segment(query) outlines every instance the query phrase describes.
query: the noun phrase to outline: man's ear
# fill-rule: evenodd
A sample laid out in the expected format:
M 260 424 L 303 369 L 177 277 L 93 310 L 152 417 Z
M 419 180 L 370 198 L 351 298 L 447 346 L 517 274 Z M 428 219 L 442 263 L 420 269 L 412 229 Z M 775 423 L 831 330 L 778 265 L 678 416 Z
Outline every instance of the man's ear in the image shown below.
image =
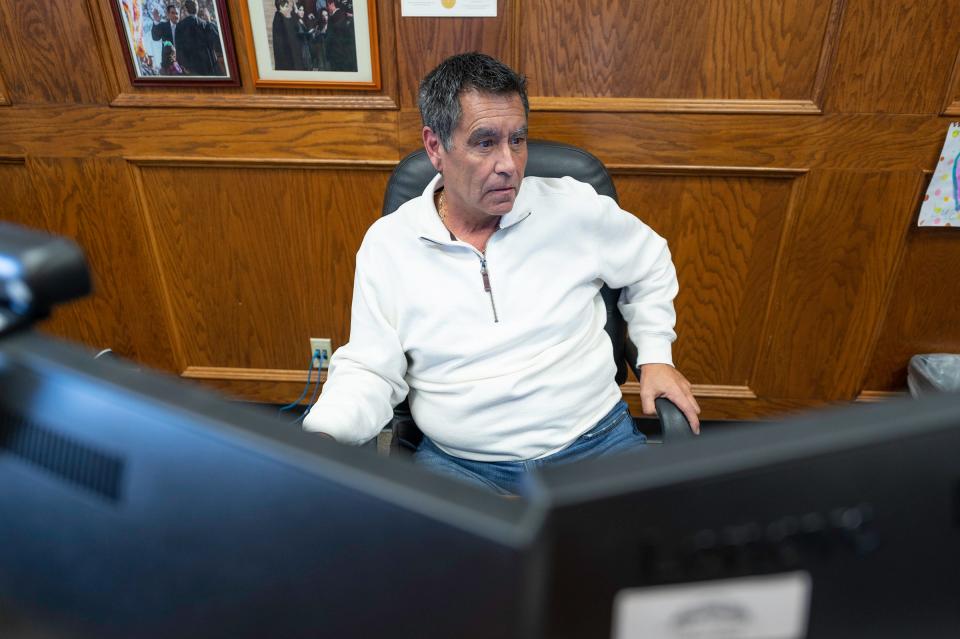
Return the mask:
M 441 142 L 438 136 L 430 127 L 424 126 L 422 130 L 422 138 L 424 147 L 433 166 L 438 172 L 442 172 L 441 149 Z

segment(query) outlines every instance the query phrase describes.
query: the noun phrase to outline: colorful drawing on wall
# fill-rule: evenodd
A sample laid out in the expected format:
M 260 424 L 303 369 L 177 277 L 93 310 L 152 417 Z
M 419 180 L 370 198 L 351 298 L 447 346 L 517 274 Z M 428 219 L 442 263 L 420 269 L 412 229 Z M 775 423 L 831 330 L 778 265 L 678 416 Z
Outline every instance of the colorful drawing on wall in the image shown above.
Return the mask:
M 380 86 L 375 0 L 245 0 L 245 25 L 249 52 L 257 86 L 281 86 L 303 88 L 337 88 L 378 90 Z
M 937 165 L 921 205 L 918 221 L 918 226 L 960 227 L 960 193 L 957 188 L 960 183 L 960 123 L 953 123 L 949 126 Z
M 132 85 L 196 86 L 209 85 L 239 85 L 229 20 L 224 0 L 111 0 L 111 5 L 123 47 Z

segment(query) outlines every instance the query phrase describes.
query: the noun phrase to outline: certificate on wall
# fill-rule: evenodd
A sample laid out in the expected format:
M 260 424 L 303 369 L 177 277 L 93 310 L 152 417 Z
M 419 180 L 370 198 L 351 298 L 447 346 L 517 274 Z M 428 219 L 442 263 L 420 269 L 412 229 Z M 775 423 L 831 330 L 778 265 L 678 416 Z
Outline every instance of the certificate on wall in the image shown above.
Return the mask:
M 401 0 L 401 16 L 406 17 L 497 17 L 497 0 Z

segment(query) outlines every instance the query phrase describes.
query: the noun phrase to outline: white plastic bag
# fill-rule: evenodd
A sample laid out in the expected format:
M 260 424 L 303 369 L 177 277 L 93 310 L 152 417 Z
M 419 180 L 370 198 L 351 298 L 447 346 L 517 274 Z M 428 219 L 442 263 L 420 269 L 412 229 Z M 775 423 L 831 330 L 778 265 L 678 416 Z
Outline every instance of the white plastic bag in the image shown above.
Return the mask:
M 960 392 L 960 355 L 954 354 L 920 354 L 911 357 L 908 368 L 907 382 L 910 393 L 915 398 L 932 394 Z

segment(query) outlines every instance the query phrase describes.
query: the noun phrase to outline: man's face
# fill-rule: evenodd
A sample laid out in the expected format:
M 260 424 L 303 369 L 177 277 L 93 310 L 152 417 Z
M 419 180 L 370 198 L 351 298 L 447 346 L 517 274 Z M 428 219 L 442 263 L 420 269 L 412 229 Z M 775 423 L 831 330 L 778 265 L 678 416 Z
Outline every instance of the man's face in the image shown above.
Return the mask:
M 167 16 L 168 20 L 172 23 L 177 23 L 179 18 L 178 11 L 176 7 L 170 7 L 167 12 Z
M 475 222 L 482 222 L 485 216 L 501 216 L 511 211 L 523 176 L 527 159 L 527 121 L 522 103 L 518 93 L 502 95 L 469 91 L 460 95 L 462 115 L 451 137 L 450 150 L 445 149 L 430 129 L 425 127 L 423 135 L 425 145 L 435 168 L 443 174 L 445 197 L 448 205 Z
M 280 8 L 281 14 L 285 17 L 290 17 L 293 9 L 293 5 L 289 2 L 285 3 L 287 4 L 282 4 Z

